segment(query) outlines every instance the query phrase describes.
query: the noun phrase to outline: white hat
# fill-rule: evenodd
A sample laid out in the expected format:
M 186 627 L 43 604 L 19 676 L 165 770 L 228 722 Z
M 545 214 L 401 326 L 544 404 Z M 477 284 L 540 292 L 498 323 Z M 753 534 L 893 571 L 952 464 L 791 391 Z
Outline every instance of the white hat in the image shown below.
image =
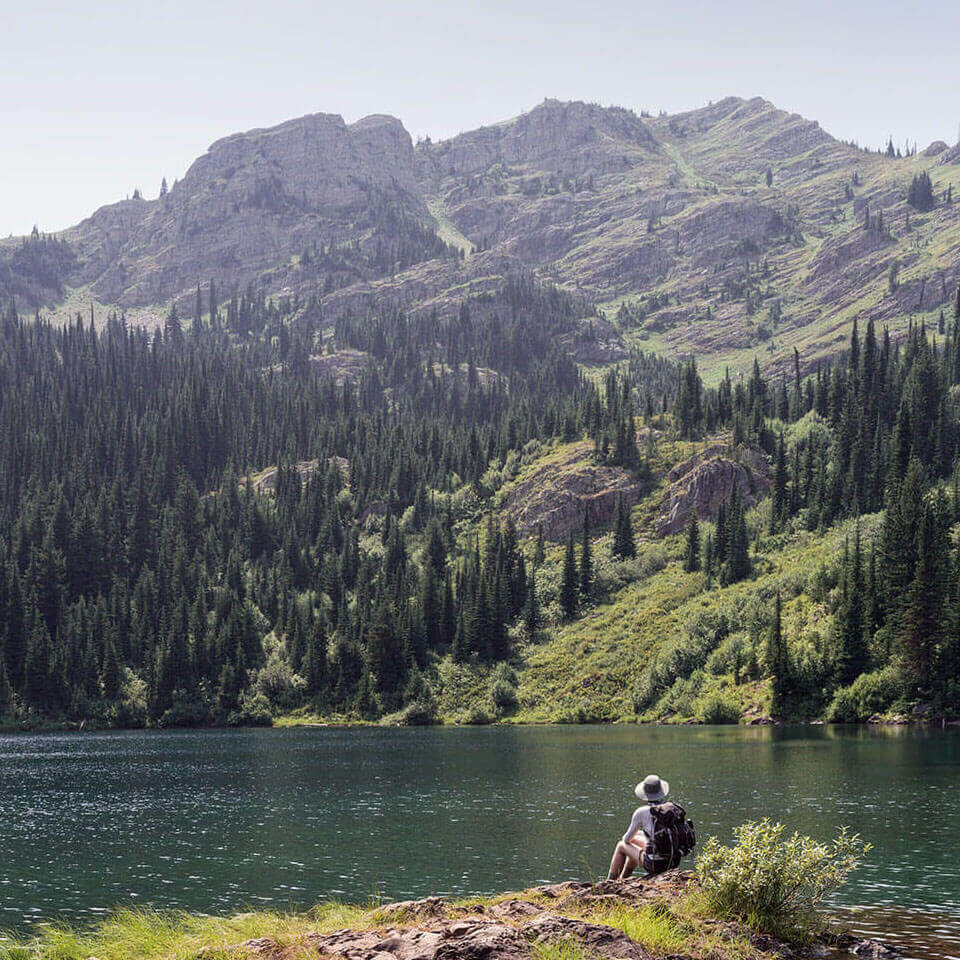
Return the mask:
M 656 775 L 652 774 L 646 777 L 643 781 L 636 786 L 635 791 L 637 797 L 649 803 L 655 803 L 665 800 L 670 790 L 669 783 Z

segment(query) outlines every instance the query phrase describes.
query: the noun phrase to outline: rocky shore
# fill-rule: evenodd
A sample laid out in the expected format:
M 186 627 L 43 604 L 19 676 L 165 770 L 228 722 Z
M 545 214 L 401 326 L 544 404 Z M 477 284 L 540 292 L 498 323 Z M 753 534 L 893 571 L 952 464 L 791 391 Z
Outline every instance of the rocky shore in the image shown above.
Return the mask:
M 860 940 L 836 931 L 827 932 L 819 942 L 798 946 L 759 934 L 744 926 L 681 909 L 697 886 L 694 873 L 673 871 L 656 878 L 592 883 L 572 881 L 537 887 L 498 898 L 452 901 L 437 897 L 393 903 L 373 910 L 354 927 L 325 932 L 308 933 L 293 943 L 265 937 L 236 944 L 225 953 L 230 957 L 264 960 L 298 960 L 309 957 L 321 960 L 526 960 L 675 960 L 690 958 L 742 960 L 863 957 L 892 960 L 900 955 L 894 948 L 875 940 Z M 205 960 L 224 957 L 224 951 L 219 948 L 199 952 Z

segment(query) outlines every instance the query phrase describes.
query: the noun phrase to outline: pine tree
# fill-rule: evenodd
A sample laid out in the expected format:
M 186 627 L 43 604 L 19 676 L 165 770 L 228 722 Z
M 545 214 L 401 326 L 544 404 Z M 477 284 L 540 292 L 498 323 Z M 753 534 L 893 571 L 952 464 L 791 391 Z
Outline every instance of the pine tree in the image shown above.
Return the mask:
M 924 504 L 916 537 L 917 544 L 915 574 L 908 590 L 899 633 L 899 649 L 904 671 L 919 695 L 927 697 L 933 695 L 938 653 L 944 640 L 946 623 L 945 610 L 947 595 L 947 560 L 949 553 L 945 503 L 938 498 L 937 502 Z
M 525 629 L 528 639 L 533 639 L 537 634 L 541 625 L 541 617 L 539 603 L 536 594 L 536 586 L 534 574 L 530 573 L 527 590 L 526 603 L 524 609 L 524 623 Z
M 544 536 L 543 524 L 538 522 L 537 529 L 537 537 L 533 560 L 534 568 L 541 566 L 545 559 L 546 554 Z
M 582 530 L 580 559 L 579 566 L 579 587 L 580 595 L 583 599 L 587 599 L 591 596 L 593 588 L 593 573 L 592 554 L 590 537 L 589 514 L 585 512 Z
M 699 526 L 696 509 L 692 509 L 687 526 L 686 537 L 686 551 L 684 563 L 684 569 L 688 574 L 700 570 L 700 539 Z
M 769 531 L 772 535 L 778 531 L 788 511 L 787 488 L 787 471 L 785 445 L 783 433 L 781 431 L 778 442 L 775 459 L 773 482 L 771 488 L 771 505 Z
M 791 687 L 790 662 L 782 632 L 781 595 L 778 590 L 775 597 L 774 613 L 767 638 L 766 660 L 771 679 L 771 713 L 775 716 L 781 716 L 787 708 L 787 697 Z
M 617 499 L 617 510 L 612 551 L 613 555 L 622 559 L 628 559 L 636 556 L 636 549 L 629 508 L 626 505 L 622 495 Z
M 568 535 L 565 551 L 560 594 L 560 604 L 565 619 L 572 620 L 577 616 L 579 605 L 579 581 L 575 554 L 573 534 L 572 530 Z
M 842 600 L 835 621 L 838 644 L 838 652 L 836 666 L 836 680 L 839 686 L 849 685 L 862 673 L 869 669 L 869 651 L 867 640 L 865 601 L 865 591 L 860 530 L 858 525 L 856 529 L 853 554 L 844 562 Z

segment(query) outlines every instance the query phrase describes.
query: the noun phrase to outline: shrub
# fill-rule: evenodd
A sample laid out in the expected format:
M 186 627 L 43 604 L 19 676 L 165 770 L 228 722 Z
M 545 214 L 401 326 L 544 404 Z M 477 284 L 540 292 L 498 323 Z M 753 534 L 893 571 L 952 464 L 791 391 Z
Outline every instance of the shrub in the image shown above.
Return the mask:
M 487 711 L 483 707 L 475 705 L 470 710 L 466 718 L 466 723 L 472 725 L 487 725 L 492 723 L 493 719 Z
M 193 696 L 188 695 L 184 690 L 179 689 L 174 692 L 171 707 L 164 712 L 158 721 L 158 726 L 162 728 L 179 727 L 194 727 L 206 725 L 210 722 L 211 714 L 210 708 L 199 695 Z
M 714 690 L 701 697 L 694 706 L 694 714 L 703 724 L 738 724 L 741 714 L 740 704 L 732 693 Z
M 852 684 L 837 691 L 827 710 L 827 720 L 831 722 L 844 723 L 853 723 L 865 721 L 875 714 L 883 713 L 890 708 L 902 691 L 902 683 L 895 667 L 888 666 L 882 670 L 860 675 Z
M 239 708 L 228 716 L 228 723 L 232 726 L 272 726 L 273 719 L 269 701 L 261 692 L 245 691 L 240 696 Z
M 847 878 L 858 866 L 871 846 L 843 827 L 832 844 L 824 844 L 795 833 L 784 840 L 785 825 L 765 819 L 759 822 L 749 821 L 734 830 L 735 845 L 723 846 L 714 836 L 708 840 L 698 861 L 698 868 L 705 905 L 709 912 L 720 918 L 742 921 L 758 931 L 792 941 L 808 941 L 825 927 L 817 909 L 830 893 L 845 883 Z
M 439 722 L 437 711 L 436 700 L 432 699 L 416 700 L 408 704 L 399 714 L 397 718 L 398 723 L 405 726 L 423 726 L 435 724 Z
M 495 714 L 500 717 L 516 710 L 518 703 L 516 687 L 502 679 L 496 679 L 491 683 L 490 692 L 490 700 Z

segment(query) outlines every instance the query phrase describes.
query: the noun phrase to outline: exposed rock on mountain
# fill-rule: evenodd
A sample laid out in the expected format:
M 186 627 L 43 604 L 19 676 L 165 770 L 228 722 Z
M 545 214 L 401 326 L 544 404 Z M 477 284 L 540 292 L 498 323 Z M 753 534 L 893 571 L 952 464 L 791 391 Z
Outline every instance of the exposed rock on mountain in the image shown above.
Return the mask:
M 566 445 L 539 468 L 521 477 L 507 490 L 501 505 L 503 510 L 514 518 L 521 534 L 535 533 L 542 524 L 544 536 L 552 540 L 562 539 L 570 530 L 582 527 L 585 512 L 589 512 L 590 522 L 598 526 L 611 522 L 616 512 L 618 498 L 622 496 L 629 507 L 642 497 L 643 486 L 621 467 L 601 465 L 594 462 L 592 445 L 588 440 Z
M 766 457 L 759 451 L 742 448 L 732 451 L 725 444 L 714 444 L 673 468 L 668 475 L 669 486 L 655 524 L 658 536 L 666 536 L 681 531 L 689 521 L 690 514 L 695 511 L 699 520 L 711 520 L 716 518 L 720 505 L 728 499 L 736 487 L 748 505 L 752 505 L 770 488 L 769 469 Z
M 266 129 L 231 136 L 215 142 L 166 195 L 154 201 L 132 200 L 103 209 L 66 234 L 81 255 L 80 281 L 89 282 L 98 298 L 123 305 L 151 303 L 189 295 L 196 283 L 214 276 L 226 292 L 242 287 L 313 246 L 395 240 L 405 224 L 424 225 L 430 218 L 413 175 L 414 145 L 398 120 L 376 115 L 347 126 L 339 115 L 315 114 Z
M 63 234 L 73 259 L 53 286 L 34 279 L 0 286 L 0 297 L 20 304 L 56 302 L 65 287 L 79 287 L 102 303 L 153 308 L 161 317 L 172 299 L 190 316 L 196 284 L 215 280 L 222 299 L 251 285 L 314 304 L 326 320 L 398 307 L 413 315 L 450 316 L 465 302 L 497 300 L 506 278 L 522 272 L 576 290 L 588 318 L 599 303 L 618 328 L 596 346 L 574 337 L 566 346 L 583 362 L 611 362 L 631 345 L 743 366 L 757 354 L 774 369 L 798 347 L 805 369 L 842 348 L 854 315 L 892 325 L 894 338 L 912 317 L 933 321 L 954 296 L 960 247 L 960 207 L 952 203 L 960 148 L 935 143 L 920 155 L 898 158 L 840 143 L 811 121 L 763 101 L 730 97 L 686 113 L 648 117 L 617 107 L 548 100 L 519 117 L 438 142 L 413 143 L 398 119 L 378 115 L 347 125 L 339 115 L 317 114 L 218 140 L 159 200 L 121 200 Z M 906 204 L 907 187 L 922 170 L 933 176 L 935 207 L 923 213 Z

